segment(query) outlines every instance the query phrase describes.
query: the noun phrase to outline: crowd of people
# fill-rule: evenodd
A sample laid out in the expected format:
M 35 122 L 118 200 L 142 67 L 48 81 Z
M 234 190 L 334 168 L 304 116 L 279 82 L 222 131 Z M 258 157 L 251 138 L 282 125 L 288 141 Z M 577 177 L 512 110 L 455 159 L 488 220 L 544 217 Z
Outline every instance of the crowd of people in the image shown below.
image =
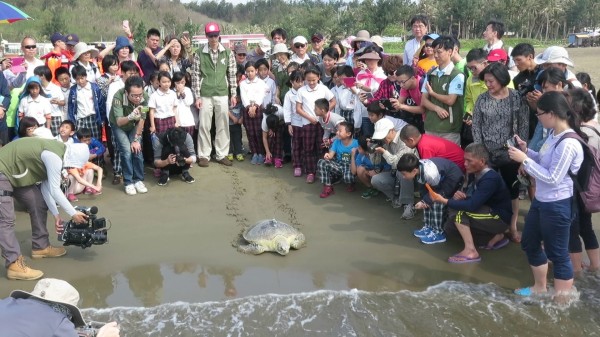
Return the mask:
M 284 28 L 275 29 L 252 49 L 242 43 L 227 47 L 220 42 L 221 27 L 212 21 L 203 27 L 208 43 L 193 51 L 190 34 L 163 36 L 154 28 L 147 31 L 145 48 L 135 56 L 130 30 L 124 25 L 125 36 L 117 37 L 114 45 L 87 45 L 74 34 L 52 34 L 53 51 L 37 59 L 35 39 L 26 36 L 22 41 L 24 68 L 16 72 L 9 58 L 2 60 L 0 123 L 0 185 L 3 197 L 25 200 L 34 224 L 34 257 L 64 256 L 64 249 L 50 246 L 41 218 L 49 208 L 55 216 L 57 229 L 61 225 L 56 203 L 79 222 L 85 217 L 64 201 L 76 201 L 78 193 L 101 194 L 105 167 L 104 157 L 110 157 L 113 185 L 123 184 L 126 195 L 146 193 L 144 163 L 152 165 L 158 186 L 165 186 L 175 174 L 186 183 L 195 183 L 189 169 L 195 164 L 207 168 L 212 160 L 228 167 L 249 157 L 251 164 L 280 168 L 289 163 L 294 177 L 305 177 L 306 183 L 322 182 L 321 199 L 335 195 L 335 184 L 344 182 L 346 192 L 356 192 L 357 184 L 364 185 L 361 197 L 368 200 L 382 193 L 402 219 L 412 219 L 422 209 L 423 226 L 412 233 L 424 244 L 441 244 L 454 232 L 464 241 L 464 249 L 448 258 L 449 263 L 481 262 L 480 249 L 498 250 L 512 241 L 522 243 L 536 280 L 533 286 L 516 290 L 521 295 L 546 292 L 548 260 L 552 261 L 556 291 L 570 291 L 574 274 L 583 271 L 581 236 L 590 261 L 589 270 L 600 271 L 600 254 L 590 217 L 574 194 L 571 173 L 575 175 L 585 159 L 581 141 L 563 135 L 575 133 L 591 146 L 598 147 L 600 139 L 594 86 L 588 74 L 571 72 L 574 64 L 563 47 L 553 45 L 537 56 L 532 45 L 523 42 L 511 48 L 503 45 L 504 23 L 492 19 L 483 33 L 487 45 L 470 50 L 463 59 L 458 38 L 428 32 L 429 19 L 421 14 L 409 20 L 414 38 L 406 43 L 403 55 L 386 55 L 381 38 L 363 30 L 343 40 L 332 40 L 328 45 L 322 33 L 289 38 Z M 10 279 L 38 279 L 44 273 L 26 266 L 14 236 L 14 209 L 11 203 L 1 203 L 0 243 Z M 522 235 L 517 226 L 520 194 L 527 191 L 532 201 Z M 61 197 L 59 166 L 65 168 L 70 185 Z M 32 159 L 34 177 L 18 178 L 25 168 L 19 162 Z M 246 133 L 248 148 L 244 148 L 242 126 Z

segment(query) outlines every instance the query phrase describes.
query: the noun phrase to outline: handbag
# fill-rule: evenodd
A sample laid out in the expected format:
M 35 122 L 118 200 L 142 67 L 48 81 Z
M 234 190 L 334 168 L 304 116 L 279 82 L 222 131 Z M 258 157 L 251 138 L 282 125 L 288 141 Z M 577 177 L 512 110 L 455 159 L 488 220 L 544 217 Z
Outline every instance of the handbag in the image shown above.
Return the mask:
M 506 165 L 514 162 L 509 156 L 508 152 L 508 148 L 505 143 L 499 144 L 488 144 L 486 143 L 485 145 L 490 155 L 490 159 L 492 166 L 497 167 Z M 517 120 L 513 106 L 513 97 L 509 93 L 509 100 L 511 115 L 512 133 L 509 139 L 512 139 L 517 133 L 518 129 L 517 124 Z M 483 130 L 481 130 L 481 134 L 483 134 Z

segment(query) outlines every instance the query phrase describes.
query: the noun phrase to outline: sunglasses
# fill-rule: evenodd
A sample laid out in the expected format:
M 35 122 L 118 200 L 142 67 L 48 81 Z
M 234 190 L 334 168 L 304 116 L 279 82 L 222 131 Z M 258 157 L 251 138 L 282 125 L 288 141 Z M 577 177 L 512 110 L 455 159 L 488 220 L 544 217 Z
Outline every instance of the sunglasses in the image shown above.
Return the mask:
M 306 46 L 306 44 L 302 44 L 298 43 L 293 45 L 295 46 L 293 47 L 298 48 L 305 48 Z
M 242 53 L 238 53 L 240 54 L 236 54 L 237 56 L 246 57 L 246 54 Z
M 205 35 L 209 38 L 215 38 L 219 37 L 219 34 L 215 34 L 214 33 L 210 34 Z
M 28 49 L 34 49 L 38 47 L 35 45 L 25 45 L 27 46 L 23 46 L 23 48 Z

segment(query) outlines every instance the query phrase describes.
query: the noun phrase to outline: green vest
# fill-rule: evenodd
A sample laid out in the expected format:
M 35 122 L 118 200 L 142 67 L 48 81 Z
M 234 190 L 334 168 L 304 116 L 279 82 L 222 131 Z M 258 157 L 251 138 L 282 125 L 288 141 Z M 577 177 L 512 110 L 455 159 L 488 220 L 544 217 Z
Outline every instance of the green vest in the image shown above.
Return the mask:
M 201 97 L 229 96 L 229 87 L 228 76 L 229 60 L 231 51 L 228 49 L 219 52 L 217 63 L 213 63 L 209 48 L 207 44 L 208 52 L 203 52 L 203 47 L 197 51 L 200 58 L 200 77 L 202 82 L 201 89 Z
M 430 95 L 429 100 L 437 106 L 441 107 L 449 112 L 450 117 L 444 119 L 440 119 L 436 112 L 428 110 L 426 112 L 424 123 L 424 127 L 426 131 L 430 131 L 438 133 L 460 133 L 463 119 L 464 109 L 464 96 L 459 94 L 453 106 L 449 106 L 436 99 Z M 445 74 L 440 77 L 436 75 L 428 74 L 431 86 L 434 92 L 445 95 L 448 95 L 448 91 L 450 83 L 456 76 L 463 73 L 455 66 L 449 76 Z
M 0 149 L 0 172 L 4 174 L 10 182 L 13 187 L 24 187 L 33 185 L 36 183 L 47 179 L 47 174 L 45 166 L 41 159 L 41 153 L 45 150 L 55 153 L 62 159 L 66 150 L 66 145 L 53 139 L 44 139 L 33 137 L 24 137 L 9 143 Z

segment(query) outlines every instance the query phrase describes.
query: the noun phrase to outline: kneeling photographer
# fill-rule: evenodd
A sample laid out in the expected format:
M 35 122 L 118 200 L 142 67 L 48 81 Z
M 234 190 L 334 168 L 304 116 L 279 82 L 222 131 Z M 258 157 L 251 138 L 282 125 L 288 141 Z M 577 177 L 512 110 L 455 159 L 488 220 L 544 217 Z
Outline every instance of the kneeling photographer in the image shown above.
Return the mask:
M 371 182 L 374 188 L 384 193 L 388 199 L 392 200 L 392 207 L 397 208 L 404 206 L 404 210 L 402 216 L 403 219 L 409 219 L 413 218 L 415 213 L 414 206 L 414 183 L 410 180 L 405 179 L 397 172 L 395 168 L 399 159 L 403 154 L 410 153 L 418 155 L 416 151 L 407 147 L 400 139 L 400 132 L 395 130 L 393 122 L 386 118 L 383 118 L 375 123 L 375 131 L 371 140 L 369 140 L 369 148 L 375 153 L 381 154 L 386 161 L 393 169 L 390 171 L 385 171 L 373 176 Z
M 48 278 L 39 280 L 31 292 L 20 290 L 15 290 L 7 298 L 0 300 L 0 325 L 2 329 L 1 336 L 51 337 L 55 336 L 66 337 L 90 336 L 103 337 L 119 337 L 119 331 L 117 322 L 112 322 L 105 324 L 97 330 L 86 324 L 78 307 L 77 307 L 80 297 L 78 291 L 71 285 L 63 280 Z
M 153 140 L 154 156 L 154 166 L 161 169 L 161 175 L 158 181 L 158 186 L 163 186 L 167 184 L 170 179 L 170 175 L 175 174 L 180 174 L 183 181 L 190 184 L 195 182 L 195 179 L 190 175 L 189 170 L 191 166 L 196 160 L 196 154 L 194 150 L 193 141 L 189 134 L 179 127 L 174 127 L 159 135 Z

